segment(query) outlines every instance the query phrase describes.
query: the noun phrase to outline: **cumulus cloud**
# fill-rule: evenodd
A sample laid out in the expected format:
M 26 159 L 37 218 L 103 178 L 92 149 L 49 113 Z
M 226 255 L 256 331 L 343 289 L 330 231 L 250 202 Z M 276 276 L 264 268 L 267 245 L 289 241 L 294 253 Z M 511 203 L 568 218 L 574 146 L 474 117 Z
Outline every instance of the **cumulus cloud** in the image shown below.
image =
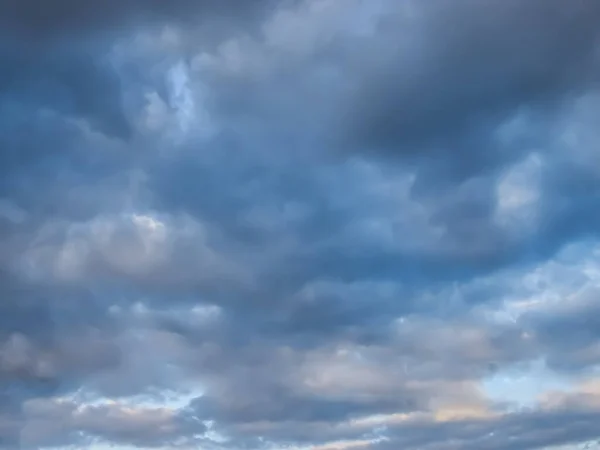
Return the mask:
M 600 287 L 598 123 L 599 4 L 592 0 L 512 0 L 425 2 L 398 0 L 120 1 L 8 1 L 0 9 L 0 450 L 87 447 L 247 449 L 489 449 L 584 448 L 598 442 L 600 342 L 598 311 Z

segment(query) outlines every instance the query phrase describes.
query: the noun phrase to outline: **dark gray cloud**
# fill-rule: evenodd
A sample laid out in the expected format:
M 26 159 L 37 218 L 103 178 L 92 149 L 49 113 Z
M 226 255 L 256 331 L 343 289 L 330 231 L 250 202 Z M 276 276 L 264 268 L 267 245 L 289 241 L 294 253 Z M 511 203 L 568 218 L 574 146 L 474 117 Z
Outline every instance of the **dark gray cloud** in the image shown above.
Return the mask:
M 479 174 L 511 155 L 498 149 L 488 148 L 484 151 L 473 147 L 484 143 L 491 128 L 517 107 L 532 103 L 542 108 L 553 106 L 554 101 L 581 88 L 581 83 L 594 82 L 595 53 L 598 37 L 597 24 L 600 10 L 594 1 L 583 0 L 567 5 L 559 1 L 536 1 L 525 4 L 515 1 L 482 3 L 469 0 L 461 0 L 445 5 L 427 5 L 415 8 L 414 18 L 407 20 L 401 12 L 406 4 L 398 4 L 399 13 L 388 18 L 382 26 L 382 39 L 388 39 L 376 82 L 364 83 L 361 95 L 363 108 L 354 108 L 358 115 L 354 129 L 367 141 L 352 139 L 362 146 L 374 148 L 382 147 L 393 153 L 404 154 L 412 152 L 418 158 L 425 156 L 423 148 L 441 151 L 449 155 L 445 161 L 458 176 L 468 176 L 471 171 Z M 398 38 L 405 32 L 399 29 L 402 24 L 408 27 L 408 37 L 419 41 L 413 45 L 407 44 Z M 415 29 L 413 21 L 420 27 Z
M 390 45 L 375 41 L 385 51 L 373 70 L 366 73 L 360 84 L 357 104 L 350 109 L 349 146 L 358 146 L 358 151 L 382 152 L 387 157 L 396 157 L 416 166 L 417 176 L 413 194 L 422 201 L 433 202 L 435 222 L 446 229 L 449 237 L 455 244 L 464 247 L 485 246 L 476 257 L 478 265 L 485 259 L 496 265 L 523 255 L 524 250 L 543 253 L 554 250 L 574 234 L 591 231 L 595 221 L 583 197 L 572 192 L 581 182 L 582 174 L 572 174 L 564 164 L 558 164 L 549 181 L 552 190 L 564 185 L 568 192 L 553 194 L 547 211 L 543 211 L 544 229 L 530 241 L 516 243 L 493 223 L 494 184 L 498 176 L 509 166 L 523 159 L 534 148 L 552 145 L 536 130 L 508 143 L 498 139 L 497 126 L 524 109 L 551 126 L 552 117 L 575 97 L 596 86 L 599 11 L 597 3 L 583 0 L 567 5 L 562 2 L 485 2 L 459 1 L 446 5 L 415 7 L 414 17 L 407 20 L 401 13 L 390 17 L 381 35 Z M 585 217 L 577 221 L 571 219 L 575 211 L 556 210 L 556 199 L 569 197 L 570 207 L 586 209 Z M 592 200 L 594 189 L 588 185 L 585 198 Z M 415 45 L 405 44 L 409 38 Z M 571 201 L 581 197 L 581 203 Z
M 585 177 L 580 169 L 553 158 L 541 175 L 548 201 L 540 205 L 538 233 L 518 235 L 497 223 L 497 185 L 501 177 L 540 148 L 550 148 L 561 137 L 547 132 L 561 126 L 562 113 L 572 107 L 573 101 L 595 86 L 598 7 L 592 2 L 581 1 L 571 7 L 557 2 L 541 2 L 524 7 L 515 2 L 488 5 L 459 1 L 446 11 L 441 7 L 416 7 L 412 17 L 403 11 L 407 4 L 392 5 L 382 1 L 389 28 L 363 39 L 339 29 L 341 21 L 359 20 L 344 10 L 324 7 L 323 17 L 308 23 L 318 12 L 300 9 L 296 23 L 283 14 L 265 28 L 267 43 L 241 38 L 228 41 L 214 54 L 193 59 L 191 70 L 212 87 L 207 102 L 209 110 L 225 124 L 217 148 L 228 147 L 226 159 L 245 160 L 250 149 L 273 148 L 274 158 L 281 159 L 281 152 L 295 159 L 281 181 L 263 182 L 273 178 L 274 169 L 260 164 L 249 170 L 230 166 L 231 185 L 221 198 L 199 199 L 195 192 L 211 188 L 214 164 L 185 162 L 168 170 L 168 188 L 158 187 L 162 200 L 202 215 L 225 214 L 226 207 L 208 211 L 216 205 L 228 205 L 238 217 L 229 217 L 228 223 L 235 223 L 245 235 L 258 233 L 238 216 L 248 207 L 241 192 L 253 183 L 288 193 L 290 201 L 318 206 L 308 217 L 321 226 L 315 229 L 334 235 L 347 225 L 353 212 L 336 208 L 337 197 L 315 200 L 311 190 L 323 180 L 305 168 L 300 176 L 297 168 L 309 154 L 352 150 L 356 154 L 395 160 L 415 172 L 409 195 L 416 202 L 428 205 L 430 226 L 440 229 L 438 252 L 432 257 L 410 255 L 410 264 L 401 256 L 389 255 L 373 262 L 390 272 L 402 271 L 419 257 L 426 272 L 440 264 L 445 272 L 458 265 L 466 272 L 496 267 L 532 257 L 547 257 L 569 239 L 594 231 L 595 220 L 588 204 L 595 202 L 594 188 L 585 188 L 586 195 L 570 193 L 575 185 L 569 180 Z M 191 187 L 179 176 L 183 170 L 200 174 L 204 184 Z M 354 260 L 345 242 L 337 249 L 348 266 Z M 382 145 L 364 140 L 385 139 L 390 152 L 376 152 Z M 297 45 L 289 44 L 286 33 L 297 32 Z M 376 132 L 388 121 L 397 121 L 392 127 Z M 255 136 L 256 142 L 243 139 L 247 132 Z M 478 42 L 471 54 L 467 42 Z M 361 140 L 355 133 L 374 135 Z M 339 176 L 336 183 L 353 183 Z M 574 214 L 581 214 L 581 220 L 570 220 Z M 568 199 L 556 205 L 554 198 Z M 401 123 L 413 119 L 418 125 Z M 511 27 L 511 37 L 502 32 Z M 295 182 L 305 187 L 296 191 Z M 332 19 L 337 12 L 343 19 Z
M 195 19 L 203 22 L 209 15 L 213 20 L 225 17 L 230 18 L 253 14 L 266 2 L 259 0 L 248 2 L 205 0 L 177 0 L 167 3 L 156 0 L 144 1 L 136 0 L 114 1 L 100 3 L 93 1 L 85 1 L 63 0 L 49 4 L 35 0 L 30 0 L 23 2 L 8 0 L 2 4 L 0 11 L 5 32 L 16 32 L 23 36 L 36 40 L 40 39 L 70 37 L 77 36 L 81 33 L 94 32 L 121 33 L 119 29 L 138 25 L 146 21 L 160 23 L 164 21 L 188 21 L 191 15 Z
M 597 310 L 598 274 L 598 101 L 597 82 L 600 6 L 593 0 L 412 2 L 408 0 L 198 1 L 42 2 L 32 0 L 0 4 L 0 448 L 44 449 L 103 444 L 151 448 L 259 449 L 289 445 L 323 450 L 355 448 L 486 449 L 540 448 L 598 440 L 597 421 L 600 405 L 596 371 L 599 363 Z

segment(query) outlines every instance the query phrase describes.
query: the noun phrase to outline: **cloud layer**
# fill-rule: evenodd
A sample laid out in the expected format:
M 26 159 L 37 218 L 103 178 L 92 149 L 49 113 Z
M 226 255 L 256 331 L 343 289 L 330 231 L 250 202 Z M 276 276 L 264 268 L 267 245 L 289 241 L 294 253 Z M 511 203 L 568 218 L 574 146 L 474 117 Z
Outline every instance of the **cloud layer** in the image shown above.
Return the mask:
M 600 438 L 600 319 L 600 185 L 599 134 L 600 4 L 594 0 L 512 0 L 425 2 L 397 0 L 120 1 L 6 1 L 0 9 L 0 449 L 143 448 L 370 450 L 402 449 L 590 449 Z

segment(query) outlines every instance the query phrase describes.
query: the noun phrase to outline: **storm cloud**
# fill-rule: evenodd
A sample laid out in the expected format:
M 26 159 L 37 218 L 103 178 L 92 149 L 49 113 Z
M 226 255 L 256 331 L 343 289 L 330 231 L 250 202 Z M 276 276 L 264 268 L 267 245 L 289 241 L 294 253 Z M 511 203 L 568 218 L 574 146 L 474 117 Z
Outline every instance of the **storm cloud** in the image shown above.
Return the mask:
M 151 448 L 368 450 L 407 449 L 591 449 L 600 439 L 600 320 L 600 194 L 599 135 L 600 4 L 594 0 L 458 0 L 419 2 L 410 0 L 74 1 L 6 0 L 0 8 L 0 449 Z

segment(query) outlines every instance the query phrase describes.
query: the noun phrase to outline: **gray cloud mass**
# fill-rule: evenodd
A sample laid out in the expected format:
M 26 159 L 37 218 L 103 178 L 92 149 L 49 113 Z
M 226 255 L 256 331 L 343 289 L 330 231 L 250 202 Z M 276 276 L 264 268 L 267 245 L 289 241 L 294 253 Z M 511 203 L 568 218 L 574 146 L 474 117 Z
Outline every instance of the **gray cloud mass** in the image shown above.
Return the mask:
M 600 320 L 600 167 L 597 149 L 600 142 L 600 3 L 595 0 L 458 0 L 419 2 L 414 0 L 96 1 L 0 1 L 0 450 L 91 448 L 246 450 L 273 449 L 351 450 L 592 449 L 600 440 Z

